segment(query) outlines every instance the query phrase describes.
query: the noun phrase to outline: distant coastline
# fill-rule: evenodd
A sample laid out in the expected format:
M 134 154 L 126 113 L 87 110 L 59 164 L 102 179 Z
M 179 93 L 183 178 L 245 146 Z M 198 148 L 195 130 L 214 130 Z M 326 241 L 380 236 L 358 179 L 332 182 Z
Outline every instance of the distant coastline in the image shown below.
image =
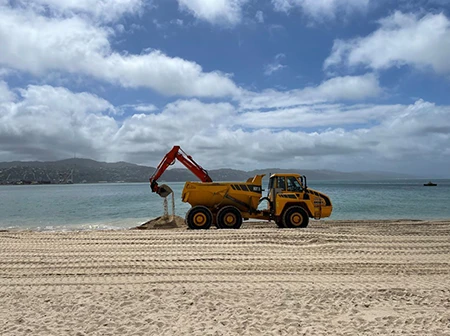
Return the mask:
M 37 161 L 27 162 L 0 162 L 0 184 L 7 185 L 67 184 L 94 183 L 122 183 L 147 182 L 151 174 L 155 171 L 155 167 L 144 166 L 125 162 L 109 163 L 86 159 L 69 159 L 60 161 L 44 162 Z M 286 169 L 272 168 L 266 168 L 257 170 L 247 171 L 226 168 L 207 170 L 214 181 L 242 181 L 257 174 L 267 174 L 278 172 L 290 172 L 299 173 L 307 176 L 308 180 L 369 180 L 392 179 L 414 179 L 422 177 L 392 172 L 343 172 L 331 170 L 305 170 L 297 168 Z M 191 172 L 183 168 L 175 168 L 166 171 L 161 180 L 173 182 L 181 182 L 197 179 Z

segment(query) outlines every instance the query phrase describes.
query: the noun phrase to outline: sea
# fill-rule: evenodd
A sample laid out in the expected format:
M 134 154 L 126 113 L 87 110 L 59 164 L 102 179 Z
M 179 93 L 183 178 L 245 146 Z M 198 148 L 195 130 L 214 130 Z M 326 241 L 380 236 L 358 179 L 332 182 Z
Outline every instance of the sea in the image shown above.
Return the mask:
M 148 183 L 96 183 L 98 184 L 12 185 L 0 185 L 0 229 L 15 230 L 53 231 L 129 229 L 164 214 L 163 199 L 151 191 Z M 432 219 L 450 219 L 450 179 L 432 180 L 438 185 L 433 187 L 422 186 L 429 181 L 418 179 L 355 181 L 309 181 L 309 187 L 325 193 L 331 198 L 333 209 L 331 217 L 322 220 L 403 219 L 427 220 Z M 174 190 L 175 214 L 183 218 L 191 205 L 181 202 L 181 194 L 184 182 L 165 182 Z M 263 184 L 263 197 L 267 192 L 267 184 Z M 169 214 L 172 210 L 171 197 L 169 197 Z

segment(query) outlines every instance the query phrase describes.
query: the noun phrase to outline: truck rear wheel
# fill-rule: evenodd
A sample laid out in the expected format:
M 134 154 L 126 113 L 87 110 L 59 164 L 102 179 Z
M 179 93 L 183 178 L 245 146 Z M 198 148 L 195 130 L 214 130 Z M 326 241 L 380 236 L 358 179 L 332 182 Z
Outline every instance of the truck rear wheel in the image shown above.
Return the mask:
M 242 223 L 242 216 L 240 210 L 233 206 L 226 206 L 219 210 L 219 211 L 217 215 L 217 224 L 218 228 L 225 229 L 238 229 L 241 227 Z
M 185 220 L 187 224 L 190 229 L 209 229 L 212 223 L 212 213 L 207 207 L 203 206 L 194 206 L 187 212 Z
M 305 210 L 302 207 L 298 206 L 292 206 L 287 209 L 283 215 L 283 223 L 286 228 L 306 228 L 308 225 L 309 221 L 309 217 Z

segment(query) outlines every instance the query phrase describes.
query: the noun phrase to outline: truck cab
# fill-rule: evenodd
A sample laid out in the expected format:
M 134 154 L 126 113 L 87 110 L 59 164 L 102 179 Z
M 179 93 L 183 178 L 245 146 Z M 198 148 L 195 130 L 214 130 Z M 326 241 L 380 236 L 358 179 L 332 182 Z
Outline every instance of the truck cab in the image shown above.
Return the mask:
M 279 227 L 307 227 L 310 217 L 317 219 L 330 216 L 332 209 L 332 205 L 329 197 L 322 193 L 308 188 L 306 176 L 298 174 L 287 174 L 277 173 L 271 175 L 269 179 L 268 192 L 268 198 L 270 206 L 271 215 L 272 219 L 276 222 Z

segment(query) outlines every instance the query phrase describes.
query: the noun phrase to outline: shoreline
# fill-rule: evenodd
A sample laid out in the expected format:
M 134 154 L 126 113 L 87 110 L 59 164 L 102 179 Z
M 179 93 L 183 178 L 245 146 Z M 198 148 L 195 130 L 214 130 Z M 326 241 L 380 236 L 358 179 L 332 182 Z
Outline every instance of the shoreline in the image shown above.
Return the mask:
M 105 221 L 97 222 L 92 222 L 61 226 L 53 225 L 42 227 L 23 228 L 19 227 L 0 227 L 0 232 L 34 232 L 41 233 L 50 232 L 61 233 L 82 232 L 97 231 L 101 232 L 134 230 L 139 226 L 148 221 L 144 219 L 127 219 L 122 221 L 118 220 L 113 223 Z M 336 225 L 350 223 L 358 224 L 383 223 L 433 223 L 450 222 L 450 218 L 417 219 L 413 218 L 381 219 L 332 219 L 325 218 L 317 220 L 311 219 L 306 230 L 310 228 L 319 223 L 331 225 Z M 261 220 L 244 221 L 241 228 L 235 231 L 256 228 L 272 228 L 279 229 L 273 221 L 269 222 Z M 185 226 L 173 228 L 169 228 L 172 230 L 181 230 L 191 231 Z M 122 222 L 133 223 L 132 226 L 116 226 Z M 218 230 L 213 224 L 209 230 Z M 306 229 L 293 229 L 296 230 L 304 230 Z

